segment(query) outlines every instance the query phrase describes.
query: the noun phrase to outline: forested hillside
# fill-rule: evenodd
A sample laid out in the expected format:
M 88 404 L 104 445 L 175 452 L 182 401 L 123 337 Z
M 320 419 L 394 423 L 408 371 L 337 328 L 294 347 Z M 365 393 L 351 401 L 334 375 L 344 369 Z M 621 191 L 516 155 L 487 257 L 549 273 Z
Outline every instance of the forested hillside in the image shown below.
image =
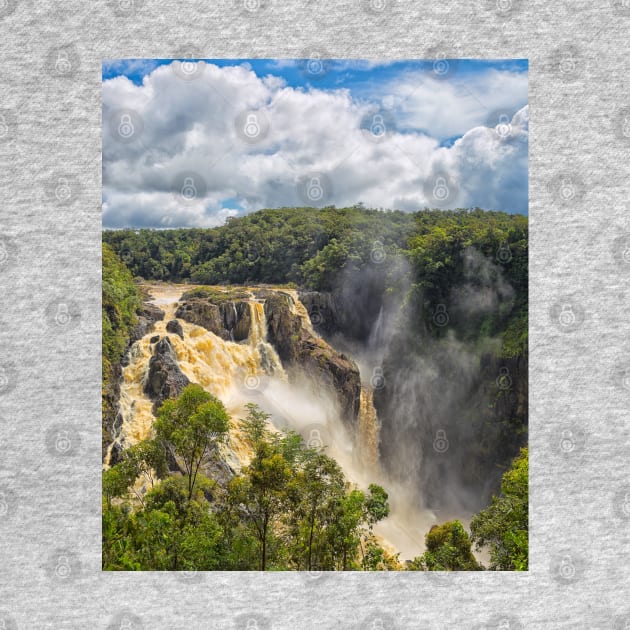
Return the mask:
M 123 230 L 103 232 L 103 440 L 112 464 L 104 474 L 103 566 L 107 569 L 167 569 L 478 570 L 483 568 L 471 553 L 474 542 L 490 549 L 491 569 L 520 570 L 527 569 L 528 217 L 480 210 L 398 212 L 367 209 L 359 205 L 348 208 L 285 208 L 259 211 L 211 229 Z M 264 346 L 255 369 L 265 378 L 279 368 L 269 356 L 277 351 L 285 368 L 334 374 L 317 392 L 331 386 L 358 405 L 358 397 L 341 389 L 351 382 L 378 419 L 377 466 L 392 483 L 405 485 L 405 501 L 433 510 L 442 524 L 425 533 L 426 552 L 403 565 L 373 531 L 389 515 L 388 487 L 374 483 L 360 491 L 346 480 L 340 462 L 310 445 L 297 432 L 268 432 L 268 415 L 253 403 L 239 424 L 252 458 L 237 474 L 217 455 L 228 440 L 229 419 L 221 399 L 194 384 L 196 372 L 180 373 L 174 345 L 152 329 L 165 313 L 147 303 L 139 280 L 212 286 L 179 294 L 179 307 L 158 328 L 169 333 L 191 364 L 202 327 L 217 336 L 204 347 L 230 354 Z M 147 365 L 158 365 L 180 384 L 177 394 L 154 399 L 153 435 L 129 448 L 111 443 L 123 419 L 117 408 L 122 371 L 133 343 L 143 338 Z M 360 418 L 345 410 L 344 427 L 359 433 Z M 474 515 L 469 533 L 452 514 Z M 311 328 L 303 328 L 297 308 L 299 303 Z M 217 285 L 234 287 L 225 293 L 212 288 Z M 267 330 L 253 333 L 257 321 Z M 265 394 L 244 389 L 252 397 Z
M 334 291 L 349 277 L 368 269 L 370 273 L 361 277 L 379 297 L 374 303 L 381 301 L 381 294 L 403 287 L 422 302 L 426 324 L 430 325 L 436 305 L 449 302 L 452 288 L 464 284 L 480 285 L 487 279 L 488 269 L 483 270 L 483 277 L 465 277 L 466 258 L 462 254 L 471 248 L 500 266 L 504 279 L 513 289 L 514 300 L 509 307 L 471 321 L 467 312 L 451 322 L 468 335 L 502 333 L 505 337 L 503 352 L 507 355 L 519 354 L 526 344 L 527 314 L 527 217 L 477 210 L 403 212 L 374 210 L 356 206 L 349 208 L 289 208 L 265 210 L 236 219 L 229 219 L 224 226 L 212 229 L 140 230 L 104 231 L 103 238 L 122 259 L 135 277 L 154 280 L 183 281 L 205 284 L 291 283 L 318 291 Z M 411 265 L 401 278 L 401 260 Z

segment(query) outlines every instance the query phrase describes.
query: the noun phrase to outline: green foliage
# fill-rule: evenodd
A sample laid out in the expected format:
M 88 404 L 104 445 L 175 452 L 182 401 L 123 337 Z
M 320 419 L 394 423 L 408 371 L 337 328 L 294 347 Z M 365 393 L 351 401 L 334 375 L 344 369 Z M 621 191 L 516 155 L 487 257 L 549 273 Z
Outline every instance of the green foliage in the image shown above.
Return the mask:
M 228 302 L 240 300 L 247 300 L 250 296 L 247 290 L 237 289 L 218 290 L 212 287 L 206 287 L 202 286 L 185 292 L 182 296 L 180 300 L 187 300 L 195 298 L 207 298 L 214 304 L 218 304 L 222 302 Z
M 372 532 L 372 526 L 389 514 L 388 495 L 379 485 L 370 485 L 367 493 L 349 486 L 338 464 L 325 454 L 306 447 L 301 437 L 293 432 L 280 433 L 270 430 L 267 415 L 254 404 L 247 405 L 248 415 L 241 423 L 242 430 L 252 449 L 252 460 L 223 489 L 199 472 L 200 462 L 210 445 L 223 437 L 227 415 L 218 402 L 198 386 L 188 385 L 178 399 L 166 401 L 160 409 L 155 438 L 126 450 L 120 462 L 103 473 L 103 567 L 107 570 L 223 570 L 350 569 L 381 570 L 395 568 L 398 563 L 379 546 Z M 183 476 L 169 474 L 164 465 L 167 452 L 182 462 L 186 472 Z M 151 488 L 143 495 L 139 479 Z
M 423 555 L 410 563 L 410 568 L 414 570 L 441 571 L 481 570 L 481 566 L 475 559 L 471 549 L 471 540 L 460 521 L 455 520 L 439 525 L 434 525 L 425 537 L 426 549 Z
M 178 398 L 166 400 L 159 409 L 157 419 L 154 425 L 157 443 L 174 457 L 181 460 L 188 479 L 188 498 L 191 499 L 200 467 L 206 455 L 221 442 L 226 439 L 230 424 L 229 417 L 221 401 L 204 390 L 200 385 L 191 384 L 185 387 Z
M 112 406 L 114 378 L 114 365 L 120 361 L 127 346 L 131 330 L 137 321 L 136 313 L 141 303 L 140 293 L 133 283 L 131 274 L 109 245 L 103 243 L 102 248 L 102 402 L 103 418 L 112 417 L 114 413 Z M 110 437 L 108 433 L 109 427 L 103 425 L 103 438 L 106 442 Z
M 142 302 L 138 289 L 133 283 L 131 273 L 114 252 L 111 247 L 104 243 L 102 247 L 102 302 L 103 334 L 102 338 L 104 363 L 111 364 L 121 359 L 126 346 L 130 330 L 136 322 L 136 312 Z
M 215 570 L 223 568 L 228 554 L 223 541 L 223 530 L 200 488 L 189 500 L 187 481 L 181 477 L 169 477 L 146 495 L 144 508 L 133 512 L 127 505 L 110 507 L 103 513 L 103 569 L 108 570 Z M 208 479 L 198 482 L 199 488 L 212 484 Z
M 492 498 L 490 506 L 478 513 L 471 521 L 472 538 L 478 548 L 489 546 L 492 570 L 513 570 L 522 571 L 528 569 L 528 450 L 524 447 L 514 461 L 511 468 L 503 475 L 500 496 Z
M 395 294 L 401 297 L 409 325 L 401 339 L 408 354 L 431 333 L 437 338 L 453 330 L 459 340 L 472 342 L 475 347 L 507 358 L 527 355 L 527 262 L 528 230 L 526 217 L 479 210 L 395 212 L 365 209 L 359 205 L 348 208 L 285 208 L 259 211 L 212 229 L 105 231 L 103 235 L 103 373 L 104 413 L 111 388 L 112 368 L 123 356 L 141 301 L 131 275 L 153 280 L 188 281 L 204 285 L 275 284 L 334 291 L 349 277 L 359 277 L 375 303 Z M 118 570 L 208 568 L 231 570 L 267 569 L 384 570 L 398 567 L 397 557 L 388 556 L 373 533 L 373 526 L 389 514 L 388 496 L 384 489 L 372 484 L 366 492 L 348 485 L 337 463 L 324 453 L 307 448 L 298 434 L 270 431 L 269 416 L 252 404 L 240 426 L 252 451 L 251 463 L 221 488 L 203 477 L 203 463 L 227 436 L 230 420 L 221 402 L 196 385 L 190 385 L 177 400 L 166 401 L 158 412 L 154 438 L 124 451 L 120 462 L 103 474 L 103 567 Z M 471 522 L 472 541 L 490 548 L 493 569 L 527 569 L 527 455 L 504 477 L 501 494 Z M 479 570 L 470 550 L 471 540 L 457 520 L 439 526 L 427 534 L 427 551 L 410 566 L 422 570 Z M 506 281 L 512 292 L 497 307 L 480 313 L 457 312 L 457 298 L 469 290 Z M 231 287 L 224 293 L 208 285 L 188 291 L 183 298 L 212 298 L 213 302 L 246 298 L 243 288 Z M 432 318 L 438 305 L 448 305 L 449 327 L 437 327 Z M 175 459 L 185 474 L 180 477 L 168 473 L 165 462 Z M 483 262 L 483 270 L 467 268 L 471 251 Z
M 406 301 L 419 316 L 412 318 L 417 328 L 430 329 L 437 336 L 445 333 L 432 320 L 437 305 L 449 305 L 450 328 L 456 327 L 460 338 L 473 340 L 496 335 L 503 339 L 502 357 L 512 357 L 525 353 L 527 344 L 528 236 L 528 217 L 480 210 L 423 210 L 413 213 L 367 209 L 359 205 L 347 208 L 285 208 L 264 210 L 228 221 L 224 226 L 211 229 L 145 230 L 105 231 L 102 238 L 117 252 L 123 253 L 134 275 L 149 279 L 179 281 L 186 280 L 201 284 L 222 285 L 257 283 L 283 284 L 290 283 L 317 290 L 333 290 L 351 275 L 370 271 L 370 291 L 378 301 L 390 293 L 408 291 Z M 488 273 L 496 280 L 499 276 L 513 288 L 513 294 L 490 313 L 457 312 L 451 306 L 461 291 L 478 288 Z M 465 253 L 475 251 L 491 266 L 482 273 L 466 271 Z M 190 290 L 188 296 L 209 296 L 216 300 L 238 298 L 239 289 L 232 289 L 227 296 L 210 287 Z M 375 248 L 380 257 L 374 259 Z

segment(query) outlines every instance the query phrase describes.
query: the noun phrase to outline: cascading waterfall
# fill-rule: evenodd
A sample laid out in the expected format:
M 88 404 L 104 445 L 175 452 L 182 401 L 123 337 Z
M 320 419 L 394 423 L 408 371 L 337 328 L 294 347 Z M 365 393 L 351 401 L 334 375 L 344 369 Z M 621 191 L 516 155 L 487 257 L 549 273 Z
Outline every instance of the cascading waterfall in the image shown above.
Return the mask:
M 365 465 L 369 466 L 373 470 L 379 466 L 379 426 L 377 414 L 373 401 L 373 391 L 371 387 L 363 385 L 361 390 L 360 407 L 358 421 L 358 427 L 357 444 L 360 456 Z
M 122 422 L 116 441 L 123 449 L 151 436 L 154 419 L 152 401 L 145 395 L 143 388 L 153 351 L 152 337 L 168 335 L 181 370 L 190 381 L 199 384 L 223 402 L 232 420 L 229 444 L 221 448 L 222 457 L 237 472 L 249 462 L 251 454 L 240 433 L 238 421 L 246 415 L 245 404 L 252 401 L 272 415 L 273 430 L 288 428 L 302 433 L 306 440 L 310 426 L 325 427 L 327 436 L 326 453 L 338 462 L 349 481 L 364 489 L 371 483 L 379 483 L 390 493 L 391 515 L 376 526 L 375 531 L 382 543 L 392 551 L 400 551 L 403 558 L 411 558 L 422 551 L 424 534 L 434 521 L 432 514 L 412 508 L 407 491 L 400 485 L 385 477 L 379 463 L 379 423 L 373 403 L 373 390 L 368 384 L 362 387 L 356 435 L 350 435 L 330 392 L 313 383 L 290 383 L 276 351 L 268 341 L 264 304 L 252 295 L 249 301 L 251 321 L 248 338 L 241 342 L 227 341 L 201 327 L 178 318 L 184 337 L 166 331 L 167 322 L 174 319 L 180 297 L 191 286 L 159 285 L 149 287 L 154 303 L 166 312 L 164 319 L 155 323 L 153 330 L 135 343 L 130 350 L 128 365 L 123 369 L 119 406 Z M 295 291 L 280 289 L 292 298 L 292 309 L 311 333 L 315 334 L 307 311 Z M 104 464 L 109 465 L 111 446 Z
M 120 392 L 119 409 L 122 420 L 120 432 L 116 440 L 125 448 L 151 436 L 154 419 L 153 402 L 144 394 L 143 387 L 148 373 L 153 345 L 150 341 L 154 336 L 168 336 L 176 355 L 179 368 L 191 382 L 198 383 L 223 402 L 234 421 L 231 436 L 231 445 L 226 454 L 230 464 L 238 469 L 247 459 L 247 449 L 241 440 L 238 430 L 238 419 L 244 416 L 244 404 L 250 400 L 247 394 L 248 389 L 255 389 L 263 378 L 271 376 L 285 383 L 288 379 L 275 350 L 266 340 L 266 324 L 263 304 L 254 301 L 250 303 L 252 325 L 247 342 L 239 343 L 224 340 L 203 328 L 179 319 L 185 339 L 166 331 L 166 324 L 174 319 L 178 300 L 184 289 L 180 287 L 175 294 L 170 286 L 164 290 L 160 287 L 150 290 L 155 297 L 154 303 L 165 311 L 164 319 L 155 323 L 153 330 L 134 344 L 130 350 L 129 363 L 123 370 Z M 109 465 L 111 451 L 110 447 L 105 463 Z

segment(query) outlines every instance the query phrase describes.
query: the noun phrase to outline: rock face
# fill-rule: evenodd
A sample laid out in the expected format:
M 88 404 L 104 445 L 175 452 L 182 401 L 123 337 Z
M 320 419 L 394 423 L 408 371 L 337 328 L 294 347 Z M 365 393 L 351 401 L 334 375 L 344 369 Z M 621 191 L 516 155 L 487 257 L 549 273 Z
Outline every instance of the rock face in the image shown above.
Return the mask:
M 346 287 L 330 292 L 311 291 L 303 290 L 299 292 L 300 299 L 308 312 L 314 327 L 318 333 L 329 338 L 340 332 L 345 338 L 361 341 L 367 340 L 378 317 L 380 309 L 383 303 L 383 291 L 371 290 L 369 284 L 365 286 L 359 283 L 351 293 Z
M 129 347 L 134 343 L 150 332 L 155 322 L 164 320 L 165 313 L 158 307 L 150 303 L 144 302 L 138 313 L 138 322 L 132 331 L 129 342 Z
M 268 341 L 274 346 L 285 368 L 289 368 L 289 374 L 302 371 L 317 378 L 336 392 L 344 420 L 352 426 L 356 421 L 359 410 L 361 387 L 359 370 L 354 362 L 344 355 L 337 352 L 322 339 L 315 336 L 305 328 L 301 319 L 292 309 L 292 299 L 288 294 L 274 293 L 265 300 L 265 309 Z
M 166 325 L 166 331 L 171 333 L 176 334 L 182 339 L 184 338 L 183 330 L 180 322 L 177 319 L 169 321 Z
M 109 386 L 103 397 L 102 429 L 102 457 L 104 462 L 109 447 L 119 433 L 122 420 L 118 408 L 118 403 L 120 396 L 120 385 L 122 377 L 122 367 L 128 364 L 129 358 L 128 350 L 133 344 L 150 332 L 156 321 L 163 320 L 165 315 L 163 311 L 151 303 L 144 303 L 137 313 L 138 322 L 135 327 L 131 330 L 124 356 L 119 363 L 112 365 L 112 371 Z M 110 464 L 115 464 L 118 460 L 120 453 L 120 447 L 115 442 L 112 450 Z
M 176 317 L 204 328 L 226 340 L 238 342 L 247 339 L 249 335 L 251 321 L 250 304 L 246 301 L 223 301 L 219 303 L 213 303 L 209 298 L 192 298 L 181 303 L 176 312 Z
M 169 398 L 177 397 L 190 381 L 180 370 L 176 356 L 168 336 L 160 340 L 155 346 L 153 355 L 150 360 L 148 373 L 144 388 L 145 393 L 154 403 L 153 409 L 155 413 L 163 401 Z

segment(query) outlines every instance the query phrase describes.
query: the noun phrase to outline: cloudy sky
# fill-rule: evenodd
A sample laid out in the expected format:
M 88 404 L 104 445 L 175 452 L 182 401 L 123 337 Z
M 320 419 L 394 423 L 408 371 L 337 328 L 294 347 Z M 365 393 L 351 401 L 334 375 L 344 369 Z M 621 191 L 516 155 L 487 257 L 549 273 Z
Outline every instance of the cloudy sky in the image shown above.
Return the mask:
M 475 207 L 527 214 L 528 93 L 526 60 L 494 61 L 448 60 L 394 62 L 313 60 L 114 60 L 103 63 L 103 227 L 208 227 L 222 224 L 226 219 L 269 207 L 334 205 L 341 207 L 363 202 L 368 207 L 400 209 Z

